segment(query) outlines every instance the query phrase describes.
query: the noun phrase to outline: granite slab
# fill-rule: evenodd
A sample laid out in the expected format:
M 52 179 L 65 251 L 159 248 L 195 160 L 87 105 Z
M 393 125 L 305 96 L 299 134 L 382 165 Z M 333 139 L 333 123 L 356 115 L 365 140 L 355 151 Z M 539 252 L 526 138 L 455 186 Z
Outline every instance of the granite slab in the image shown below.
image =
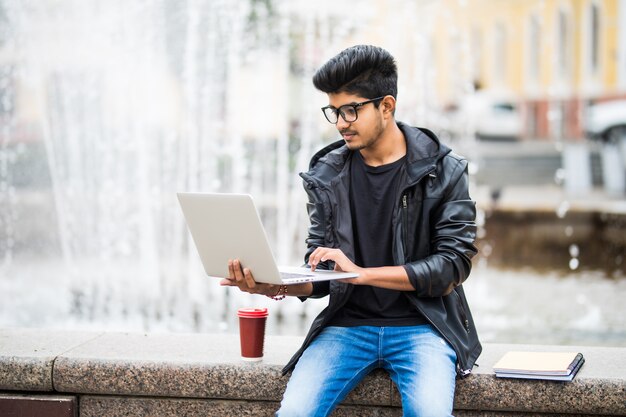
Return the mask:
M 262 362 L 253 363 L 241 361 L 238 335 L 228 334 L 212 335 L 190 334 L 141 334 L 107 333 L 91 343 L 86 343 L 59 356 L 55 361 L 54 386 L 59 392 L 73 392 L 93 394 L 236 399 L 270 401 L 280 401 L 289 377 L 281 377 L 281 369 L 301 343 L 301 337 L 266 337 L 265 355 Z M 390 405 L 392 383 L 382 370 L 368 376 L 346 399 L 347 403 Z
M 145 417 L 157 416 L 162 417 L 195 417 L 218 416 L 240 416 L 244 417 L 273 416 L 279 403 L 258 401 L 251 402 L 245 401 L 212 400 L 190 399 L 158 398 L 134 398 L 110 396 L 88 396 L 80 397 L 80 417 L 122 416 Z
M 82 396 L 80 402 L 81 417 L 121 416 L 148 417 L 156 416 L 167 417 L 245 416 L 266 417 L 273 416 L 279 406 L 279 402 L 215 400 L 155 398 L 138 398 L 95 396 Z M 401 417 L 402 411 L 398 408 L 363 405 L 340 405 L 330 416 L 335 417 L 373 416 L 380 417 Z
M 53 363 L 57 356 L 90 340 L 97 339 L 100 334 L 88 332 L 72 332 L 35 329 L 13 328 L 0 329 L 0 390 L 45 391 L 53 391 Z
M 522 412 L 489 411 L 465 410 L 454 410 L 453 415 L 456 417 L 611 417 L 610 415 L 598 414 L 582 414 L 560 413 L 553 414 L 537 413 L 534 412 L 530 413 L 526 411 Z

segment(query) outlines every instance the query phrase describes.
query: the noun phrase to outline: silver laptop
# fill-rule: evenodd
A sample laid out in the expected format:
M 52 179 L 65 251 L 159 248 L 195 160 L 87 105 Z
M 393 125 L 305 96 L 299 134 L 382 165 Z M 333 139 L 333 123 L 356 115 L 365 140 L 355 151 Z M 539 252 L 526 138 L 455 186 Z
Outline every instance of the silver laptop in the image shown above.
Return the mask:
M 177 193 L 178 199 L 207 276 L 228 277 L 228 259 L 239 259 L 242 265 L 250 269 L 256 281 L 275 284 L 290 284 L 357 277 L 359 274 L 317 270 L 313 272 L 306 267 L 278 267 L 272 254 L 268 240 L 251 196 L 244 194 L 182 193 Z

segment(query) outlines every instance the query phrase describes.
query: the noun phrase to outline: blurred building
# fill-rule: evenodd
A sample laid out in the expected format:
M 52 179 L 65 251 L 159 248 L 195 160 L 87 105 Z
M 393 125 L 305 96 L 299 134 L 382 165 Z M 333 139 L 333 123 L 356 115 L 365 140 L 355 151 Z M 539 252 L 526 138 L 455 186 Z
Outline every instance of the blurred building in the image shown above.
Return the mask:
M 589 105 L 598 102 L 626 98 L 626 1 L 616 0 L 446 0 L 437 4 L 432 42 L 432 51 L 438 65 L 437 90 L 444 106 L 455 106 L 468 92 L 468 88 L 458 88 L 454 81 L 460 72 L 469 71 L 476 91 L 488 94 L 516 108 L 521 119 L 521 137 L 544 139 L 581 139 L 584 135 L 585 113 Z

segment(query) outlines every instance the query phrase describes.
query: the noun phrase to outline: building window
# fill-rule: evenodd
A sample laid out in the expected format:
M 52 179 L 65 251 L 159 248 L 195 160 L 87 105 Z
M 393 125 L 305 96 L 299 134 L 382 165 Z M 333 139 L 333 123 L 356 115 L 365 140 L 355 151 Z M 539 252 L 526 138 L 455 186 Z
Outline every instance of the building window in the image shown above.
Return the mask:
M 599 7 L 597 3 L 592 3 L 590 7 L 590 30 L 589 59 L 590 69 L 592 74 L 596 74 L 598 70 L 599 66 L 600 42 L 600 12 Z
M 482 35 L 479 28 L 473 28 L 471 32 L 471 60 L 472 76 L 475 88 L 479 87 L 482 81 Z
M 540 69 L 541 43 L 541 31 L 539 17 L 535 15 L 530 16 L 529 29 L 529 37 L 528 52 L 529 56 L 528 65 L 528 73 L 531 81 L 536 82 L 539 80 Z
M 618 74 L 619 84 L 622 89 L 626 89 L 626 2 L 619 2 L 618 21 L 619 34 L 618 47 Z
M 562 10 L 558 13 L 557 32 L 557 75 L 565 77 L 570 74 L 570 54 L 571 48 L 570 25 L 568 15 Z
M 501 83 L 505 82 L 507 66 L 507 35 L 505 26 L 501 23 L 497 23 L 495 28 L 494 39 L 494 47 L 495 51 L 494 55 L 495 59 L 495 80 Z

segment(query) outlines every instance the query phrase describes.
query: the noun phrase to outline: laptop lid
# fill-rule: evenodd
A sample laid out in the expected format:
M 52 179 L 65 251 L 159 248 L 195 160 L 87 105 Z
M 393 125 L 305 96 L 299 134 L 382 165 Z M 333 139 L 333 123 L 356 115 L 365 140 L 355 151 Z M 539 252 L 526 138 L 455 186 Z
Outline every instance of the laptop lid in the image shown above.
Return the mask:
M 191 234 L 202 262 L 206 274 L 215 277 L 228 277 L 228 259 L 239 259 L 242 265 L 250 269 L 258 281 L 262 282 L 278 284 L 282 283 L 279 271 L 270 248 L 265 232 L 251 196 L 244 194 L 182 193 L 177 193 L 178 198 Z
M 228 277 L 228 259 L 239 259 L 242 265 L 251 269 L 256 281 L 274 284 L 295 284 L 305 282 L 331 280 L 358 277 L 358 273 L 317 270 L 313 272 L 304 267 L 277 267 L 265 231 L 251 196 L 246 194 L 179 193 L 178 198 L 192 236 L 207 275 L 217 277 Z

